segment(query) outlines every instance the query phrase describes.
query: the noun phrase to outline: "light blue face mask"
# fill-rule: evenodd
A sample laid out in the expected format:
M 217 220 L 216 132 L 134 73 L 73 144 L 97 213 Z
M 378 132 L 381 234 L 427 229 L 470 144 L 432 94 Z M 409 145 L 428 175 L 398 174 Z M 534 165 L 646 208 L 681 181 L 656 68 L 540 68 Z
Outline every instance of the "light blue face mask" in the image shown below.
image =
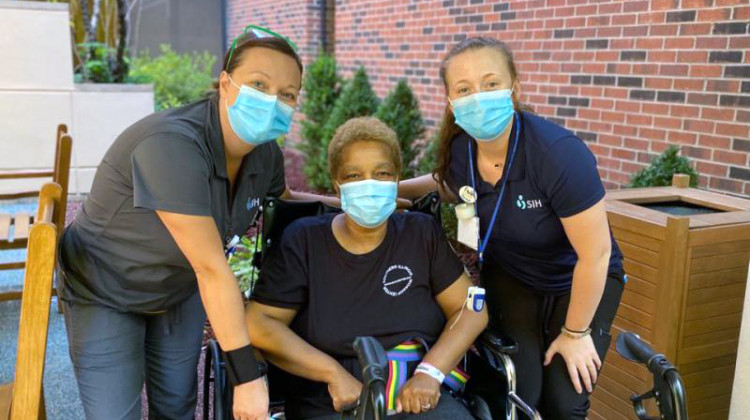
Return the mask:
M 491 141 L 497 138 L 507 127 L 514 113 L 514 106 L 511 98 L 512 90 L 506 89 L 504 90 L 487 91 L 477 93 L 450 101 L 453 109 L 453 113 L 457 124 L 478 141 Z
M 230 82 L 240 90 L 238 95 L 233 105 L 228 107 L 225 99 L 225 106 L 227 110 L 230 126 L 237 136 L 245 142 L 252 145 L 257 145 L 272 141 L 290 132 L 294 108 L 279 100 L 278 96 L 265 94 L 245 85 L 239 86 L 229 77 Z
M 343 211 L 359 225 L 368 228 L 374 228 L 383 224 L 396 209 L 397 187 L 397 183 L 389 181 L 367 180 L 352 182 L 339 185 L 341 196 L 341 202 Z

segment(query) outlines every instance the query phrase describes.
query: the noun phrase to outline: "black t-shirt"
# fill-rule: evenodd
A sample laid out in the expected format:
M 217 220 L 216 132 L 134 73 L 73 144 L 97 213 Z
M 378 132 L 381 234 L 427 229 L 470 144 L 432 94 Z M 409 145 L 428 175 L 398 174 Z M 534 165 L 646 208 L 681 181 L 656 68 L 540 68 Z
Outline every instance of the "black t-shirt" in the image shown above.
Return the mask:
M 234 235 L 244 234 L 255 219 L 261 200 L 267 195 L 280 196 L 286 189 L 282 151 L 275 142 L 260 145 L 244 157 L 236 182 L 233 201 L 227 173 L 223 142 L 216 98 L 208 98 L 182 107 L 150 115 L 129 127 L 115 140 L 98 167 L 90 193 L 76 217 L 61 239 L 61 263 L 64 273 L 60 282 L 61 297 L 69 301 L 101 304 L 120 310 L 138 312 L 162 311 L 190 296 L 198 287 L 193 270 L 155 211 L 160 210 L 182 214 L 212 217 L 223 240 Z
M 484 255 L 485 265 L 496 264 L 513 276 L 539 291 L 547 293 L 564 293 L 570 290 L 574 267 L 578 259 L 559 219 L 578 214 L 599 202 L 605 194 L 594 156 L 582 141 L 568 130 L 531 113 L 518 113 L 520 124 L 519 142 L 513 162 L 507 162 L 503 177 L 507 179 L 506 191 Z M 482 180 L 476 165 L 477 144 L 471 136 L 462 131 L 451 142 L 451 155 L 447 185 L 457 195 L 462 186 L 471 184 L 468 161 L 468 145 L 471 141 L 478 198 L 478 211 L 482 239 L 487 231 L 499 194 L 501 180 L 494 186 Z M 613 238 L 610 265 L 610 271 L 622 270 L 622 254 Z M 509 160 L 516 137 L 515 122 L 508 149 Z
M 264 263 L 262 273 L 251 299 L 270 306 L 298 309 L 298 313 L 290 326 L 292 330 L 311 345 L 333 357 L 355 377 L 360 378 L 361 372 L 353 348 L 353 341 L 358 336 L 374 336 L 387 350 L 411 338 L 420 338 L 431 344 L 437 340 L 445 325 L 445 319 L 434 297 L 456 281 L 463 272 L 463 266 L 453 252 L 437 222 L 431 216 L 419 213 L 395 214 L 389 217 L 386 236 L 375 250 L 363 255 L 351 254 L 338 243 L 332 232 L 333 214 L 300 219 L 286 229 L 279 244 Z M 287 383 L 294 392 L 287 395 L 286 409 L 290 418 L 304 418 L 334 414 L 333 406 L 325 385 L 289 375 Z

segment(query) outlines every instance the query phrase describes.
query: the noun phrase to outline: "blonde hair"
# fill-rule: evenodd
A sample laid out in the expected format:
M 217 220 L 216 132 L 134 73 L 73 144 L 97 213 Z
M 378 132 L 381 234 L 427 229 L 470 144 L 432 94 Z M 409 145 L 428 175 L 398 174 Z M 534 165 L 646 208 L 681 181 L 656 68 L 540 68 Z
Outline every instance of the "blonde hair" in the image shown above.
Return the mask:
M 328 147 L 328 162 L 329 172 L 332 180 L 336 179 L 337 173 L 340 168 L 344 149 L 354 143 L 367 141 L 379 143 L 385 145 L 388 149 L 397 174 L 401 174 L 402 161 L 400 148 L 396 134 L 391 128 L 380 120 L 374 117 L 357 117 L 349 120 L 337 129 Z

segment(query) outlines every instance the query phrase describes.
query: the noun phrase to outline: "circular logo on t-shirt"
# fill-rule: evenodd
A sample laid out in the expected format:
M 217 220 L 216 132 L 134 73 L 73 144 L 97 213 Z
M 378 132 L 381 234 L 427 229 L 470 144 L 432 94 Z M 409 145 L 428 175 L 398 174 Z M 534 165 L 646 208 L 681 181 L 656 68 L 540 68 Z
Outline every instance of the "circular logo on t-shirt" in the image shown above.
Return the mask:
M 383 289 L 385 293 L 391 296 L 399 296 L 405 292 L 409 288 L 413 281 L 413 273 L 409 267 L 401 265 L 391 265 L 385 273 L 383 280 Z

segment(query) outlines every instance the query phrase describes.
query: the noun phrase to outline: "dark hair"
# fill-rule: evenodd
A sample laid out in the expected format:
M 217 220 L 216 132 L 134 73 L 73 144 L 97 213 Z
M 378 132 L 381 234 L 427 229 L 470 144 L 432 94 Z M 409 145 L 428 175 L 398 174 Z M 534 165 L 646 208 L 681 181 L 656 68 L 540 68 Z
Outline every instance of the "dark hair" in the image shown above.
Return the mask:
M 271 37 L 258 38 L 252 31 L 238 37 L 234 51 L 228 50 L 223 60 L 223 70 L 230 74 L 238 67 L 247 51 L 253 48 L 265 48 L 277 51 L 289 56 L 295 60 L 299 69 L 301 74 L 303 73 L 303 65 L 301 59 L 297 53 L 288 42 L 281 38 Z M 218 90 L 219 84 L 218 78 L 213 84 L 214 90 Z
M 505 42 L 496 39 L 487 37 L 474 37 L 466 39 L 453 47 L 444 58 L 440 67 L 439 74 L 447 93 L 448 89 L 446 77 L 447 67 L 451 59 L 464 52 L 484 48 L 489 48 L 501 53 L 508 67 L 511 77 L 514 82 L 519 79 L 512 52 Z M 456 124 L 455 118 L 450 108 L 447 104 L 439 130 L 439 144 L 437 162 L 437 166 L 433 171 L 433 176 L 439 184 L 443 184 L 449 178 L 450 148 L 450 142 L 462 129 Z M 531 108 L 521 103 L 514 96 L 513 101 L 516 110 L 532 111 Z

